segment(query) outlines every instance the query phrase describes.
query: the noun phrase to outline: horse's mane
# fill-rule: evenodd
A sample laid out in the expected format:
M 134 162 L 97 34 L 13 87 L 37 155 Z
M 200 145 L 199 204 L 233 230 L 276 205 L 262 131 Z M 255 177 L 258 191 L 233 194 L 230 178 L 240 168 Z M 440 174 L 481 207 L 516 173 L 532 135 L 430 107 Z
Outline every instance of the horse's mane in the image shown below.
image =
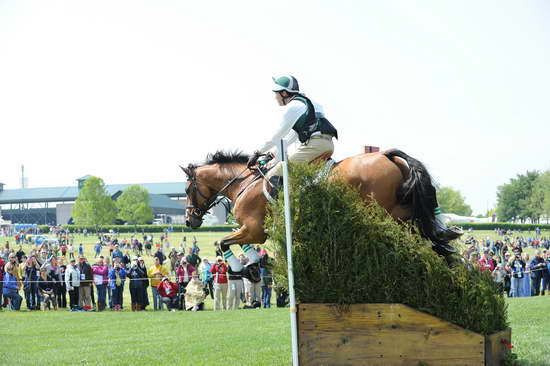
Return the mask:
M 247 163 L 249 159 L 249 155 L 245 154 L 240 151 L 234 151 L 230 152 L 220 151 L 220 150 L 213 153 L 208 154 L 206 158 L 206 165 L 216 164 Z

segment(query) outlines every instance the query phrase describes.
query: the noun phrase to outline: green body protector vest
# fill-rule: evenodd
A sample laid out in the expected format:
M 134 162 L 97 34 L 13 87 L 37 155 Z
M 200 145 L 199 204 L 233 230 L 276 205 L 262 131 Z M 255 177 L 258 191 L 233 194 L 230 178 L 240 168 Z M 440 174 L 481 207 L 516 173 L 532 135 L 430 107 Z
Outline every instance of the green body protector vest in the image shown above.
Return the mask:
M 320 113 L 316 113 L 313 104 L 308 98 L 301 94 L 298 94 L 293 100 L 299 101 L 305 104 L 307 108 L 306 112 L 300 116 L 292 128 L 297 133 L 300 142 L 304 143 L 308 141 L 313 133 L 318 132 L 338 138 L 338 133 L 334 126 Z

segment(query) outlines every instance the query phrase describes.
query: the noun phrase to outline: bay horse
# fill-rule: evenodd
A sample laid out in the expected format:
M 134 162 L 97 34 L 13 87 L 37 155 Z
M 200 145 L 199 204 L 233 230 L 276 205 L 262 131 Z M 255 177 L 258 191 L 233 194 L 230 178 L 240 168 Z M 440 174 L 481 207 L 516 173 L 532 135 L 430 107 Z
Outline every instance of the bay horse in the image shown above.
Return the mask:
M 446 256 L 456 251 L 448 242 L 461 235 L 436 223 L 434 211 L 438 206 L 435 191 L 430 174 L 422 163 L 399 150 L 393 150 L 355 155 L 336 163 L 331 172 L 342 178 L 358 190 L 364 201 L 375 199 L 395 220 L 410 221 L 418 228 L 421 235 L 431 241 L 434 249 L 438 254 Z M 208 210 L 219 202 L 218 196 L 224 196 L 233 202 L 235 219 L 241 228 L 220 240 L 220 248 L 225 253 L 231 245 L 263 244 L 268 237 L 264 229 L 264 221 L 268 202 L 263 192 L 263 178 L 258 179 L 257 172 L 246 167 L 250 156 L 240 153 L 227 153 L 219 151 L 207 156 L 207 163 L 200 165 L 190 165 L 186 168 L 182 168 L 188 178 L 186 191 L 187 197 L 186 225 L 194 229 L 200 227 Z

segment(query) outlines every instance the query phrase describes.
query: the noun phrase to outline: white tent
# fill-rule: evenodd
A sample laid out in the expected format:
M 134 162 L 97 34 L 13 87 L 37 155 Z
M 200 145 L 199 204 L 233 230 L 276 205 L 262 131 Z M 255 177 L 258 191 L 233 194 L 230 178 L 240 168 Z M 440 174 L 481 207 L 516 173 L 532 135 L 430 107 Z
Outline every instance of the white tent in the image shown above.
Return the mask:
M 485 217 L 481 218 L 464 216 L 460 216 L 455 214 L 449 213 L 450 214 L 444 213 L 446 214 L 442 214 L 444 222 L 447 223 L 451 222 L 454 223 L 491 223 L 492 221 L 492 217 Z

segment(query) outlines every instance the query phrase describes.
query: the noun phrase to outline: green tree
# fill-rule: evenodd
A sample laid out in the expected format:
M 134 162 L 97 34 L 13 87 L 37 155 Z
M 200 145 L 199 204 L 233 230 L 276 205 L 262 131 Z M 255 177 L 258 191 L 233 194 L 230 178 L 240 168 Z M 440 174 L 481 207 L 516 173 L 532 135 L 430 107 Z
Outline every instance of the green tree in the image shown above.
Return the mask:
M 119 211 L 118 217 L 127 223 L 135 225 L 148 223 L 153 220 L 153 211 L 149 204 L 150 198 L 148 191 L 144 188 L 138 185 L 132 185 L 125 190 L 116 201 L 116 204 Z
M 537 209 L 533 207 L 531 197 L 534 184 L 537 179 L 541 174 L 536 171 L 527 171 L 526 174 L 519 174 L 514 178 L 510 179 L 510 182 L 502 185 L 498 187 L 497 196 L 497 215 L 500 221 L 514 221 L 518 220 L 522 222 L 529 218 L 533 221 L 538 221 L 539 217 L 537 213 Z
M 453 213 L 457 215 L 466 216 L 471 216 L 472 210 L 470 206 L 466 204 L 465 199 L 459 191 L 454 189 L 450 187 L 440 187 L 437 193 L 437 197 L 440 208 L 443 213 Z
M 116 208 L 115 204 L 105 189 L 105 185 L 102 179 L 97 177 L 90 177 L 84 184 L 80 191 L 72 211 L 73 218 L 76 224 L 92 226 L 98 230 L 101 225 L 112 224 L 116 217 Z
M 550 171 L 547 171 L 537 177 L 533 184 L 533 187 L 530 198 L 530 202 L 529 204 L 532 211 L 538 218 L 542 217 L 546 217 L 547 221 L 550 216 Z

